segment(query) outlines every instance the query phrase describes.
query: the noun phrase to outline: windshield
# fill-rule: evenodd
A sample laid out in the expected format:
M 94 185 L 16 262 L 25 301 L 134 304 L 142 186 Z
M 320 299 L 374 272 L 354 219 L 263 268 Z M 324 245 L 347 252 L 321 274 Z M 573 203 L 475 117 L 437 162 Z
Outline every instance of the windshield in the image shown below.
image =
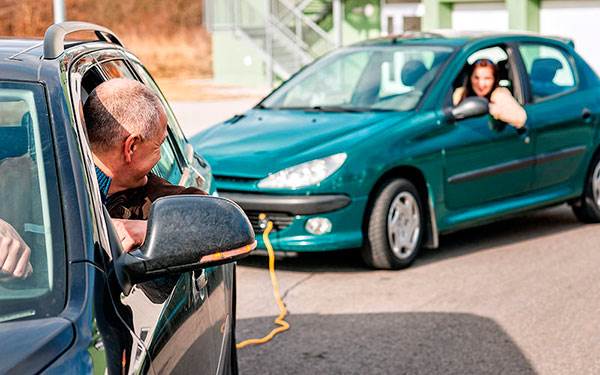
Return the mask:
M 63 309 L 65 290 L 64 247 L 59 230 L 60 215 L 56 184 L 57 180 L 53 161 L 47 109 L 43 87 L 32 83 L 0 82 L 0 323 L 11 320 L 55 315 Z
M 325 57 L 308 67 L 283 85 L 261 103 L 260 108 L 277 109 L 302 109 L 342 111 L 374 111 L 378 110 L 407 111 L 414 109 L 419 102 L 423 94 L 438 72 L 440 67 L 452 52 L 452 48 L 437 46 L 372 46 L 355 48 L 343 49 Z

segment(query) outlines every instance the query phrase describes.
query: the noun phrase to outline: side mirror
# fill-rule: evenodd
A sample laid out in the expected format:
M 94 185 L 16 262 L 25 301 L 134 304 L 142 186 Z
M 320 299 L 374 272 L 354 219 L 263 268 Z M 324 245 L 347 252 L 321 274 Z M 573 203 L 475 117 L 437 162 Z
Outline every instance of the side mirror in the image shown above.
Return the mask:
M 145 242 L 141 247 L 128 253 L 121 254 L 114 263 L 115 274 L 124 293 L 128 294 L 134 284 L 171 274 L 177 274 L 191 270 L 209 267 L 238 260 L 249 254 L 256 246 L 255 236 L 249 220 L 238 205 L 227 199 L 210 196 L 188 195 L 162 197 L 153 203 L 150 211 Z
M 460 120 L 472 117 L 480 116 L 489 113 L 489 104 L 487 98 L 477 97 L 467 97 L 462 101 L 455 107 L 451 108 L 448 112 L 450 117 L 455 120 Z

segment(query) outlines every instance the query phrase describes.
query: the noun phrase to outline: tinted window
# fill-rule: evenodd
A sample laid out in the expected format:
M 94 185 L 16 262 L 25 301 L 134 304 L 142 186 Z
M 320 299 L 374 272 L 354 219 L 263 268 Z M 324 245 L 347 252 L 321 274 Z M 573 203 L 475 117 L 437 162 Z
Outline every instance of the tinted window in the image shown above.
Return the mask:
M 544 45 L 529 44 L 518 47 L 523 58 L 529 79 L 533 101 L 536 102 L 542 99 L 569 91 L 576 87 L 576 82 L 572 67 L 569 63 L 565 53 L 557 48 Z
M 0 226 L 0 236 L 19 238 L 30 248 L 31 254 L 27 268 L 31 273 L 24 279 L 16 279 L 0 271 L 0 322 L 16 319 L 54 315 L 61 311 L 64 305 L 65 285 L 64 249 L 57 184 L 50 137 L 48 116 L 43 89 L 40 85 L 20 83 L 0 83 L 0 218 L 2 222 Z

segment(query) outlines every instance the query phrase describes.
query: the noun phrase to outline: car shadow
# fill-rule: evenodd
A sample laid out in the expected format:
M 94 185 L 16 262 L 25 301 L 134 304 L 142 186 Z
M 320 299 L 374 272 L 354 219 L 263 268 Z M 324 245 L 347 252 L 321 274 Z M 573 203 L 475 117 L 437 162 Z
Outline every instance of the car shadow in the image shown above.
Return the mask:
M 440 246 L 436 249 L 424 249 L 411 267 L 418 267 L 433 262 L 440 261 L 522 241 L 531 240 L 577 228 L 583 225 L 574 216 L 569 206 L 561 205 L 545 209 L 533 211 L 489 224 L 463 230 L 440 236 Z M 280 253 L 277 254 L 276 269 L 301 272 L 368 272 L 373 271 L 364 265 L 358 249 L 351 250 L 301 253 L 291 256 Z M 242 266 L 257 268 L 267 268 L 268 262 L 263 251 L 258 255 L 252 255 L 238 262 Z
M 240 374 L 445 374 L 535 374 L 533 367 L 519 347 L 503 329 L 493 320 L 476 315 L 462 313 L 412 312 L 406 313 L 345 314 L 326 315 L 312 314 L 290 315 L 287 320 L 292 325 L 290 330 L 279 335 L 266 344 L 238 349 L 238 355 Z M 237 320 L 237 340 L 262 336 L 273 324 L 272 316 Z

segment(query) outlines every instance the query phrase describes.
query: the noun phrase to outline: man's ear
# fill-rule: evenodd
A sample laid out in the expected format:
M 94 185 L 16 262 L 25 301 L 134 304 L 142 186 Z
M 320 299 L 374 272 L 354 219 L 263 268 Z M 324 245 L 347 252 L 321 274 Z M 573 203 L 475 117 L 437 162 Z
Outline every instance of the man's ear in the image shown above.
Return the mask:
M 137 135 L 129 135 L 123 143 L 123 152 L 124 158 L 127 163 L 129 163 L 132 161 L 133 155 L 142 139 Z

